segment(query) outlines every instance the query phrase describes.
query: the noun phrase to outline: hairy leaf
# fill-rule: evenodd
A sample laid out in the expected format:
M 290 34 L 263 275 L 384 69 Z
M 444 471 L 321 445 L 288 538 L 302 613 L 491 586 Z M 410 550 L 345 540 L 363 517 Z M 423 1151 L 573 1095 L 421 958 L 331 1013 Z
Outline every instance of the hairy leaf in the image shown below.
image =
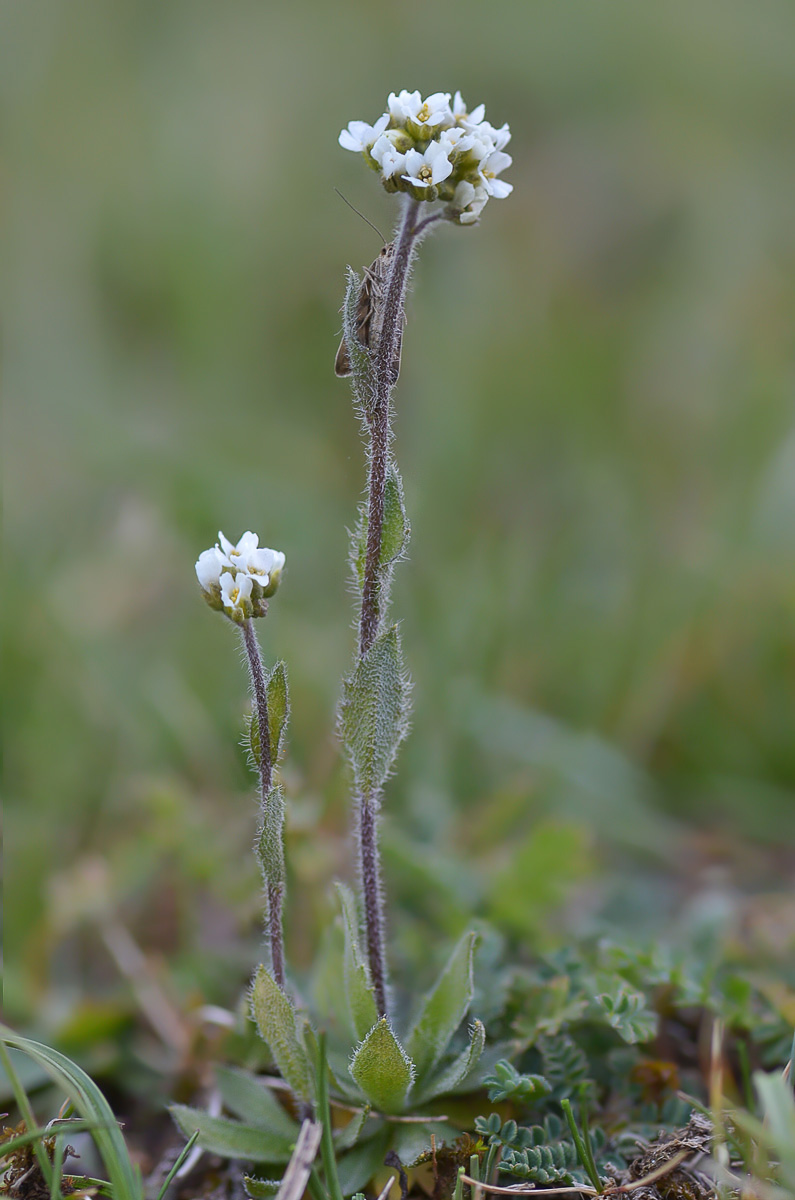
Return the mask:
M 470 1028 L 470 1039 L 468 1047 L 430 1079 L 413 1100 L 418 1102 L 456 1090 L 472 1078 L 483 1051 L 485 1044 L 485 1029 L 483 1023 L 476 1019 Z
M 262 813 L 262 824 L 255 847 L 264 879 L 267 885 L 286 884 L 286 877 L 284 847 L 284 829 L 285 809 L 283 795 L 280 785 L 276 785 L 271 790 L 265 800 Z
M 381 1018 L 373 1027 L 356 1050 L 350 1063 L 350 1074 L 375 1109 L 388 1113 L 395 1113 L 401 1110 L 414 1077 L 414 1064 L 396 1038 L 386 1018 Z
M 389 1131 L 381 1125 L 371 1138 L 359 1142 L 355 1147 L 340 1158 L 337 1164 L 338 1177 L 341 1190 L 344 1196 L 352 1195 L 368 1185 L 375 1175 L 383 1169 L 383 1161 L 388 1147 Z
M 355 785 L 361 795 L 376 795 L 389 774 L 400 743 L 407 733 L 408 703 L 408 686 L 403 665 L 397 626 L 393 626 L 378 636 L 367 653 L 358 662 L 352 675 L 345 681 L 340 716 L 341 736 L 353 770 Z
M 359 922 L 355 899 L 351 891 L 343 884 L 337 883 L 336 887 L 340 898 L 344 926 L 345 944 L 343 964 L 344 982 L 351 1021 L 357 1039 L 363 1039 L 379 1019 L 368 967 L 361 953 L 359 942 Z
M 286 667 L 284 661 L 279 661 L 273 667 L 266 682 L 271 761 L 275 767 L 284 748 L 284 740 L 289 714 L 289 698 Z
M 294 1141 L 300 1132 L 299 1126 L 288 1114 L 265 1084 L 250 1072 L 236 1068 L 217 1066 L 214 1071 L 224 1105 L 245 1123 L 257 1128 L 262 1128 Z
M 252 1014 L 261 1035 L 266 1042 L 283 1077 L 297 1095 L 307 1101 L 311 1096 L 311 1077 L 308 1057 L 297 1032 L 295 1010 L 291 1002 L 265 967 L 261 965 L 255 975 L 251 996 Z
M 406 552 L 410 534 L 410 526 L 405 507 L 402 481 L 394 462 L 389 462 L 385 482 L 381 553 L 379 565 L 382 577 L 388 573 L 388 568 Z M 351 563 L 360 588 L 363 584 L 367 549 L 367 509 L 362 506 L 355 532 L 352 536 L 351 551 Z
M 461 939 L 425 1002 L 408 1040 L 408 1050 L 416 1064 L 419 1078 L 424 1080 L 441 1058 L 450 1041 L 466 1015 L 473 996 L 473 957 L 478 935 L 470 931 Z
M 189 1138 L 197 1129 L 199 1133 L 199 1143 L 204 1149 L 227 1158 L 241 1159 L 278 1164 L 289 1162 L 294 1140 L 277 1133 L 247 1125 L 229 1118 L 212 1116 L 203 1111 L 182 1105 L 172 1105 L 169 1110 L 176 1123 L 184 1135 Z
M 253 1200 L 268 1200 L 277 1194 L 281 1186 L 282 1180 L 268 1180 L 255 1178 L 244 1174 L 243 1181 L 245 1190 L 247 1195 Z

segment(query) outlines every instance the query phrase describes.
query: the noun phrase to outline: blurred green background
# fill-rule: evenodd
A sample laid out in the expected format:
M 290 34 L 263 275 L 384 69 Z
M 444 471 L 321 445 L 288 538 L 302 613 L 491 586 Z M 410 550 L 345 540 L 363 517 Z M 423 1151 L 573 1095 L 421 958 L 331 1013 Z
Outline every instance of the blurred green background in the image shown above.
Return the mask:
M 309 963 L 330 904 L 329 879 L 350 873 L 346 784 L 334 739 L 334 705 L 353 650 L 345 541 L 363 485 L 363 455 L 346 383 L 333 376 L 345 266 L 369 263 L 381 243 L 334 193 L 335 186 L 387 233 L 394 202 L 336 137 L 351 118 L 376 120 L 391 89 L 456 90 L 513 130 L 512 197 L 489 204 L 477 229 L 443 228 L 424 245 L 414 278 L 397 400 L 397 446 L 413 528 L 410 563 L 399 569 L 394 600 L 415 685 L 414 729 L 388 793 L 384 846 L 394 924 L 407 949 L 458 930 L 471 911 L 493 918 L 530 946 L 549 937 L 551 911 L 566 900 L 569 928 L 608 918 L 650 928 L 695 891 L 778 888 L 792 875 L 795 838 L 795 426 L 793 422 L 795 6 L 764 1 L 647 4 L 503 0 L 400 4 L 183 0 L 27 2 L 2 7 L 2 89 L 7 137 L 6 387 L 7 597 L 4 620 L 8 819 L 8 1017 L 57 1033 L 119 988 L 108 946 L 116 922 L 165 962 L 177 1002 L 233 1002 L 259 952 L 259 888 L 250 848 L 257 811 L 240 742 L 247 687 L 233 632 L 199 600 L 192 565 L 220 528 L 233 539 L 249 527 L 287 554 L 288 574 L 261 632 L 266 657 L 287 659 L 294 707 L 285 775 L 291 799 L 289 944 L 299 969 Z

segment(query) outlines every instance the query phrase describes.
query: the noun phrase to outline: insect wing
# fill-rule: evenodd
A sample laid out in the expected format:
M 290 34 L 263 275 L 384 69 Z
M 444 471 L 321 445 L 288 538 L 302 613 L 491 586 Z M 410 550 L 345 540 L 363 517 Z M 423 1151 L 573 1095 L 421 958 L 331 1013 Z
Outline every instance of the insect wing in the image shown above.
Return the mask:
M 373 318 L 378 318 L 384 285 L 394 251 L 394 243 L 389 243 L 383 247 L 379 254 L 369 267 L 365 268 L 357 296 L 355 318 L 355 335 L 360 344 L 368 349 L 372 349 Z M 351 375 L 352 369 L 347 341 L 343 334 L 335 360 L 335 374 L 340 377 Z M 399 375 L 402 333 L 398 344 L 392 366 L 393 384 Z

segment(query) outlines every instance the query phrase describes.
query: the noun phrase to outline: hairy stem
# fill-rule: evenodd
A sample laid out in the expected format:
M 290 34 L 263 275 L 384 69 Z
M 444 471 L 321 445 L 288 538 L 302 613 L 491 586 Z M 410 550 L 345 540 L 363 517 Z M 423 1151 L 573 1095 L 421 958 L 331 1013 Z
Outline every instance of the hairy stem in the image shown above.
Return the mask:
M 365 795 L 359 798 L 359 837 L 360 871 L 364 903 L 368 960 L 376 1005 L 379 1017 L 387 1015 L 387 990 L 384 928 L 383 893 L 380 874 L 380 858 L 377 841 L 377 806 L 372 797 Z
M 380 319 L 380 334 L 371 359 L 371 402 L 368 417 L 369 439 L 369 462 L 366 553 L 359 624 L 359 650 L 362 657 L 367 654 L 377 635 L 382 615 L 382 602 L 380 574 L 383 531 L 385 490 L 391 439 L 391 392 L 394 385 L 393 362 L 403 325 L 405 296 L 409 269 L 418 234 L 417 223 L 419 203 L 407 198 L 400 227 L 396 237 L 392 266 L 385 284 Z M 378 796 L 363 795 L 358 798 L 358 829 L 359 867 L 364 903 L 368 961 L 379 1015 L 387 1015 L 387 980 L 384 929 L 384 909 L 377 835 Z
M 241 626 L 241 634 L 250 672 L 258 731 L 259 746 L 258 765 L 260 780 L 261 804 L 264 812 L 266 801 L 272 787 L 273 766 L 271 752 L 267 694 L 267 683 L 260 650 L 251 620 L 247 618 Z M 281 883 L 267 884 L 268 905 L 267 932 L 274 979 L 281 988 L 285 987 L 283 924 L 283 909 L 284 889 Z
M 397 235 L 391 269 L 385 285 L 378 343 L 372 356 L 372 405 L 368 420 L 370 437 L 367 519 L 367 544 L 359 626 L 360 655 L 365 655 L 376 638 L 381 615 L 379 573 L 383 533 L 384 499 L 391 435 L 391 415 L 390 396 L 393 386 L 392 364 L 402 330 L 407 279 L 418 232 L 416 222 L 419 205 L 417 201 L 407 200 L 400 229 Z

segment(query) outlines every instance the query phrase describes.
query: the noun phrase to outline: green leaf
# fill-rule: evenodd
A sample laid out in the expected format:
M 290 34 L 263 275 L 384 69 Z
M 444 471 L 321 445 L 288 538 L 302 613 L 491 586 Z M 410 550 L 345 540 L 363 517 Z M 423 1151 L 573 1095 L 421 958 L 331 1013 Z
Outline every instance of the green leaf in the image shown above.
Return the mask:
M 388 566 L 400 557 L 407 549 L 410 533 L 410 526 L 405 508 L 402 480 L 394 463 L 389 463 L 385 481 L 384 508 L 380 562 L 382 568 Z
M 392 1146 L 405 1168 L 417 1165 L 419 1160 L 430 1154 L 432 1134 L 435 1138 L 437 1149 L 441 1148 L 445 1142 L 450 1143 L 455 1135 L 449 1124 L 442 1122 L 430 1122 L 424 1123 L 416 1122 L 396 1125 L 392 1138 Z
M 390 1132 L 382 1126 L 375 1131 L 374 1137 L 361 1141 L 350 1151 L 342 1156 L 337 1163 L 337 1170 L 340 1187 L 344 1196 L 350 1196 L 366 1187 L 377 1173 L 382 1170 L 384 1157 L 387 1151 Z
M 273 667 L 266 681 L 271 760 L 272 764 L 276 765 L 284 748 L 283 744 L 289 715 L 289 698 L 286 667 L 284 661 L 279 661 Z
M 425 1003 L 408 1039 L 408 1050 L 416 1064 L 419 1078 L 424 1080 L 441 1058 L 451 1039 L 466 1015 L 473 996 L 473 957 L 478 935 L 470 931 L 460 940 Z
M 526 839 L 513 847 L 512 855 L 505 868 L 496 874 L 489 899 L 489 912 L 496 925 L 523 937 L 540 938 L 545 930 L 547 916 L 565 900 L 573 885 L 579 884 L 590 871 L 586 832 L 577 825 L 551 823 L 539 824 Z
M 363 795 L 376 795 L 389 774 L 400 743 L 407 733 L 408 703 L 408 687 L 403 666 L 397 626 L 393 626 L 378 636 L 369 650 L 358 662 L 351 677 L 344 683 L 340 717 L 340 729 L 343 742 L 352 766 L 356 790 Z
M 269 1180 L 259 1179 L 244 1175 L 243 1180 L 246 1193 L 253 1200 L 268 1200 L 277 1194 L 281 1186 L 281 1180 Z
M 281 1164 L 289 1161 L 295 1140 L 224 1117 L 216 1117 L 197 1109 L 181 1105 L 172 1105 L 169 1110 L 177 1125 L 186 1137 L 198 1131 L 200 1144 L 204 1149 L 223 1157 Z
M 242 1069 L 218 1066 L 215 1070 L 216 1079 L 224 1105 L 248 1125 L 265 1129 L 293 1141 L 297 1138 L 300 1128 L 261 1080 L 251 1073 Z
M 396 1038 L 386 1018 L 380 1018 L 355 1051 L 350 1066 L 350 1074 L 375 1109 L 386 1113 L 395 1113 L 401 1110 L 414 1077 L 414 1064 Z
M 47 1046 L 16 1034 L 0 1024 L 0 1038 L 4 1044 L 23 1053 L 38 1063 L 71 1100 L 75 1109 L 83 1119 L 97 1124 L 92 1135 L 107 1172 L 116 1200 L 142 1200 L 143 1188 L 140 1173 L 131 1161 L 117 1121 L 105 1097 L 93 1080 L 79 1067 L 63 1054 Z
M 359 922 L 355 899 L 350 889 L 340 882 L 336 885 L 341 904 L 345 938 L 345 945 L 343 965 L 345 988 L 350 1016 L 356 1039 L 363 1039 L 376 1023 L 379 1018 L 367 964 L 361 953 L 359 942 Z
M 553 1088 L 545 1077 L 535 1074 L 520 1074 L 508 1060 L 502 1059 L 496 1063 L 491 1074 L 484 1079 L 484 1084 L 488 1089 L 488 1097 L 491 1102 L 499 1102 L 510 1099 L 516 1103 L 526 1104 L 535 1104 L 541 1099 L 550 1095 Z
M 620 1036 L 625 1042 L 632 1044 L 650 1041 L 656 1036 L 658 1025 L 658 1016 L 648 1005 L 645 995 L 621 981 L 618 987 L 608 985 L 602 993 L 595 996 L 593 1002 L 594 1009 Z
M 389 462 L 385 482 L 381 549 L 379 568 L 383 581 L 388 579 L 388 568 L 406 552 L 410 535 L 410 526 L 405 507 L 402 480 L 394 462 Z M 367 550 L 367 508 L 364 504 L 360 509 L 356 528 L 351 537 L 351 564 L 360 589 L 363 585 Z
M 286 875 L 284 849 L 284 830 L 285 808 L 282 790 L 279 784 L 271 789 L 265 800 L 262 811 L 262 823 L 255 847 L 265 883 L 269 885 L 286 884 Z
M 334 1146 L 338 1154 L 342 1151 L 352 1148 L 359 1140 L 368 1122 L 371 1108 L 368 1103 L 357 1113 L 351 1119 L 346 1126 L 334 1132 Z
M 434 1097 L 443 1095 L 459 1088 L 471 1078 L 482 1055 L 485 1045 L 485 1027 L 480 1020 L 475 1019 L 470 1029 L 470 1039 L 468 1047 L 430 1079 L 426 1085 L 412 1100 L 416 1103 Z
M 255 975 L 251 996 L 252 1014 L 261 1035 L 267 1044 L 283 1077 L 297 1095 L 305 1101 L 311 1098 L 311 1072 L 306 1052 L 297 1032 L 296 1013 L 292 1003 L 275 981 L 269 971 L 261 964 Z

